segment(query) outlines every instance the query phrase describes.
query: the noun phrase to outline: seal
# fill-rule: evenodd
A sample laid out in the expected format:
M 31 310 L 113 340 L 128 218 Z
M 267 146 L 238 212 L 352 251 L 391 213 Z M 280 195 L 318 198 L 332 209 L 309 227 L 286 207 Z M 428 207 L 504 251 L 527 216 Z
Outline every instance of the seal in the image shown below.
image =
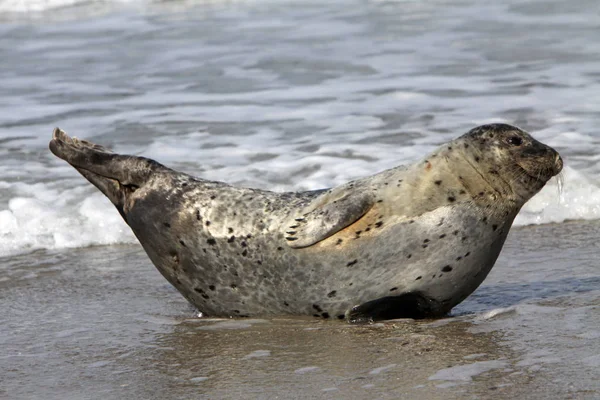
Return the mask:
M 110 199 L 137 237 L 153 263 L 165 278 L 206 316 L 245 316 L 291 314 L 362 321 L 407 317 L 424 318 L 445 315 L 478 287 L 493 267 L 515 217 L 522 206 L 562 169 L 562 159 L 556 151 L 536 140 L 519 128 L 504 124 L 482 125 L 445 144 L 413 165 L 398 167 L 330 189 L 297 193 L 281 193 L 231 186 L 224 183 L 200 179 L 175 171 L 147 158 L 115 154 L 101 146 L 71 137 L 56 128 L 49 146 L 53 153 L 70 164 Z

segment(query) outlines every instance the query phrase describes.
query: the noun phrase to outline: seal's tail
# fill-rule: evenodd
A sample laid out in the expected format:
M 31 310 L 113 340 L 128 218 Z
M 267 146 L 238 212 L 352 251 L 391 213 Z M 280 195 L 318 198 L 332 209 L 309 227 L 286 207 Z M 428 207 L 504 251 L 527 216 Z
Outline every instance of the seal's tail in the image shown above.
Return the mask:
M 116 154 L 102 146 L 83 140 L 69 136 L 59 128 L 55 128 L 52 139 L 48 145 L 53 154 L 69 163 L 88 180 L 104 193 L 118 208 L 122 213 L 122 206 L 127 195 L 145 184 L 155 173 L 171 170 L 155 161 L 142 157 Z

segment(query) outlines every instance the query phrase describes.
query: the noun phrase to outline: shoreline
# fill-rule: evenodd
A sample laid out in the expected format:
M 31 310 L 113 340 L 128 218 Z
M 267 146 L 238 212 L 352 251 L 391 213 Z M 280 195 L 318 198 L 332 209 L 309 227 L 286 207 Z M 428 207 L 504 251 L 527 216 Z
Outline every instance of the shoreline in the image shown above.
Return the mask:
M 152 398 L 177 397 L 214 398 L 401 398 L 540 398 L 597 398 L 600 391 L 595 375 L 600 362 L 600 273 L 594 263 L 598 248 L 593 234 L 600 230 L 599 221 L 521 227 L 512 230 L 498 262 L 482 286 L 464 302 L 455 308 L 449 318 L 419 321 L 399 320 L 360 326 L 301 317 L 275 317 L 267 319 L 196 319 L 193 307 L 155 270 L 139 245 L 98 246 L 60 251 L 40 251 L 3 260 L 6 280 L 0 281 L 0 299 L 9 311 L 2 317 L 0 340 L 7 352 L 0 359 L 0 370 L 4 371 L 0 393 L 10 398 L 88 398 L 89 393 L 103 393 L 104 398 Z

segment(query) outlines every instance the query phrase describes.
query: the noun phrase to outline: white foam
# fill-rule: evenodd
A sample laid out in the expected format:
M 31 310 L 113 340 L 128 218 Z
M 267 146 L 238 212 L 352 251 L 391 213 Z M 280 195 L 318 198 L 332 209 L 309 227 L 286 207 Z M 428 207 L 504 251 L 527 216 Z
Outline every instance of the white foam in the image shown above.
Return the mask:
M 97 245 L 135 242 L 135 237 L 111 204 L 99 192 L 82 198 L 78 190 L 62 192 L 48 189 L 43 183 L 34 185 L 25 185 L 26 190 L 35 186 L 36 196 L 20 196 L 11 198 L 6 209 L 0 211 L 0 256 L 4 256 L 23 253 L 38 249 L 55 249 L 81 247 L 92 245 Z
M 185 136 L 159 138 L 142 149 L 118 149 L 125 152 L 141 154 L 158 159 L 168 165 L 203 177 L 243 185 L 280 191 L 317 189 L 337 185 L 355 178 L 372 174 L 397 164 L 410 162 L 435 146 L 428 144 L 416 144 L 398 148 L 372 143 L 357 144 L 350 140 L 344 143 L 335 143 L 333 138 L 313 137 L 309 143 L 313 148 L 301 151 L 303 144 L 285 137 L 275 130 L 265 128 L 243 137 L 226 135 L 214 136 L 206 132 L 195 132 Z M 0 188 L 9 196 L 6 208 L 0 210 L 0 256 L 29 252 L 36 249 L 56 249 L 136 242 L 134 235 L 108 200 L 66 165 L 50 168 L 31 162 L 26 169 L 38 176 L 43 169 L 49 175 L 55 177 L 56 181 L 28 183 L 0 181 Z M 558 223 L 567 220 L 600 219 L 600 186 L 586 174 L 566 165 L 563 172 L 564 188 L 559 192 L 556 178 L 549 182 L 543 190 L 525 205 L 515 221 L 515 225 Z M 16 173 L 8 167 L 3 172 L 4 176 L 11 176 Z
M 558 187 L 556 178 L 552 180 L 535 196 L 525 205 L 515 221 L 515 225 L 525 225 L 563 222 L 567 220 L 588 220 L 600 218 L 600 186 L 586 175 L 569 167 L 565 167 L 563 171 L 563 184 L 562 193 Z
M 115 4 L 134 2 L 137 0 L 97 0 L 93 1 L 87 0 L 0 0 L 0 13 L 26 13 L 47 11 L 66 7 L 82 5 L 88 5 L 91 3 L 117 3 Z

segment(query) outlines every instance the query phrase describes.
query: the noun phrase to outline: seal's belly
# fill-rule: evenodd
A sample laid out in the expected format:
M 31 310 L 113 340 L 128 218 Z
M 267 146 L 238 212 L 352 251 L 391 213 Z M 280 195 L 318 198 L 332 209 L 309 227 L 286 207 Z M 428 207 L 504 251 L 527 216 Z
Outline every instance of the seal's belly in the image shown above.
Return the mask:
M 323 290 L 336 290 L 337 301 L 346 301 L 350 306 L 386 296 L 395 296 L 405 293 L 418 292 L 441 303 L 447 311 L 463 300 L 481 284 L 495 263 L 511 225 L 512 219 L 494 219 L 471 207 L 464 205 L 453 205 L 439 208 L 416 218 L 385 218 L 381 226 L 366 232 L 355 225 L 345 229 L 355 232 L 354 238 L 345 233 L 346 239 L 340 244 L 337 234 L 322 242 L 313 250 L 315 258 L 327 259 L 329 264 L 335 264 L 334 273 L 330 275 L 326 285 L 321 279 Z M 331 251 L 338 246 L 339 252 Z
M 219 236 L 206 235 L 203 231 L 189 231 L 190 221 L 179 218 L 156 218 L 156 223 L 148 226 L 146 214 L 143 229 L 134 230 L 151 259 L 163 275 L 190 301 L 208 315 L 238 315 L 243 316 L 280 313 L 341 317 L 353 306 L 379 298 L 417 292 L 437 301 L 449 310 L 476 289 L 490 271 L 501 249 L 512 220 L 496 221 L 484 216 L 471 206 L 457 204 L 440 208 L 414 218 L 366 216 L 338 233 L 308 248 L 294 249 L 289 247 L 277 229 L 256 231 L 250 228 L 235 227 L 235 231 Z M 154 240 L 160 233 L 162 241 Z

